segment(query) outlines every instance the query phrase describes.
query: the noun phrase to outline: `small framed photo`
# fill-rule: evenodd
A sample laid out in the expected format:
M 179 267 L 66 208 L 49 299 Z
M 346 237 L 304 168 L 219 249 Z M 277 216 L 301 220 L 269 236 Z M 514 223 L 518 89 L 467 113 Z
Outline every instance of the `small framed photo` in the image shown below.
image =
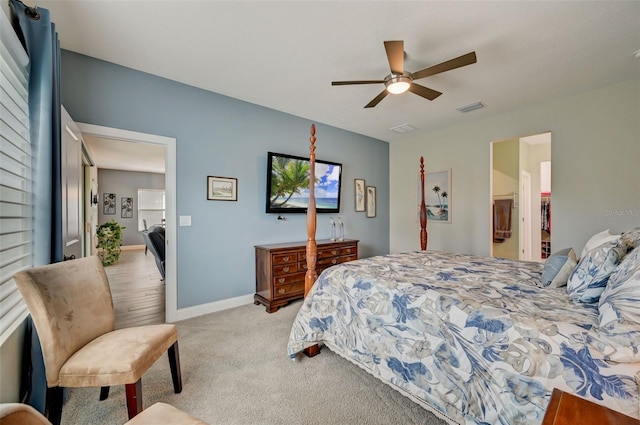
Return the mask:
M 366 213 L 366 217 L 371 218 L 376 217 L 376 187 L 372 186 L 366 186 L 366 207 L 367 205 Z
M 103 196 L 103 214 L 106 215 L 115 215 L 116 213 L 116 194 L 114 193 L 104 193 Z
M 237 201 L 237 179 L 235 178 L 212 176 L 207 176 L 207 200 Z
M 121 200 L 121 218 L 133 218 L 133 198 L 131 197 L 122 197 Z
M 355 212 L 363 212 L 366 210 L 366 206 L 365 199 L 366 201 L 365 190 L 365 179 L 355 179 L 354 182 L 355 188 L 354 186 L 355 194 Z

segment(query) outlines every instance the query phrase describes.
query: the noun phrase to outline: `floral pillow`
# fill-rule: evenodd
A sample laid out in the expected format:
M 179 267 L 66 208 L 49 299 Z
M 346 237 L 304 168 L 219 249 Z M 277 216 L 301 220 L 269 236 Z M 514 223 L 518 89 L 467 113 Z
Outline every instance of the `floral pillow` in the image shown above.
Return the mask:
M 584 256 L 580 260 L 576 267 L 572 271 L 567 283 L 567 291 L 570 297 L 574 302 L 591 303 L 598 302 L 601 294 L 604 290 L 611 275 L 627 252 L 626 245 L 618 239 L 612 241 L 606 242 L 590 251 Z
M 626 245 L 628 250 L 630 251 L 636 247 L 640 246 L 640 226 L 622 234 L 620 238 Z
M 541 281 L 543 287 L 556 287 L 554 288 L 565 286 L 572 271 L 577 264 L 577 259 L 573 248 L 566 248 L 552 254 L 545 262 L 543 271 Z
M 640 360 L 640 246 L 635 248 L 625 257 L 616 270 L 611 276 L 606 288 L 601 295 L 599 303 L 599 315 L 597 331 L 598 335 L 602 340 L 611 342 L 609 359 L 617 361 L 635 361 Z

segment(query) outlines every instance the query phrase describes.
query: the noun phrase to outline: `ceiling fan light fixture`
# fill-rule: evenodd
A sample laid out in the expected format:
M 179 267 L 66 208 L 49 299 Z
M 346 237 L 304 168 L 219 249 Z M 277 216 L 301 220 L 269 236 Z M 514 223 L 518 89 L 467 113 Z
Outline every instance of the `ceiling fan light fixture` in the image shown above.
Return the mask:
M 401 75 L 395 75 L 388 79 L 385 83 L 387 91 L 393 94 L 400 94 L 406 92 L 409 88 L 411 84 L 412 80 L 409 76 Z

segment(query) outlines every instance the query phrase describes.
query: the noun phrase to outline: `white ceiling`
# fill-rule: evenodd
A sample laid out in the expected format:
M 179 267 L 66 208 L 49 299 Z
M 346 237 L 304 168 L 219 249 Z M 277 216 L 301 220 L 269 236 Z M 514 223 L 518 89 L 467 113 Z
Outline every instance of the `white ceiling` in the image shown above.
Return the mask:
M 323 123 L 393 143 L 425 132 L 474 120 L 547 99 L 640 77 L 640 61 L 633 56 L 640 48 L 640 1 L 535 1 L 193 1 L 101 1 L 39 0 L 37 4 L 50 10 L 60 36 L 62 48 Z M 362 108 L 384 88 L 383 84 L 331 87 L 333 80 L 383 79 L 389 72 L 383 40 L 405 40 L 406 69 L 412 72 L 475 50 L 478 63 L 416 81 L 444 93 L 432 102 L 410 93 L 387 96 L 375 109 Z M 488 107 L 464 114 L 455 108 L 480 100 Z M 407 122 L 418 130 L 400 135 L 388 129 Z

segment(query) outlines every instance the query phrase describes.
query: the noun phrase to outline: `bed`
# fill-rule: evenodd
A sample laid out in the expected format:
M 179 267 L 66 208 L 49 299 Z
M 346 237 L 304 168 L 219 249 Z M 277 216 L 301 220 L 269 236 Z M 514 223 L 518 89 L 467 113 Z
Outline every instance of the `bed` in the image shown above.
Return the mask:
M 640 227 L 625 234 L 627 239 L 611 236 L 605 261 L 618 256 L 607 265 L 608 279 L 601 279 L 601 268 L 586 260 L 587 253 L 571 267 L 568 286 L 542 285 L 546 264 L 426 250 L 426 214 L 420 230 L 421 250 L 362 259 L 325 269 L 318 279 L 315 275 L 315 209 L 310 199 L 307 221 L 307 276 L 305 298 L 293 324 L 287 349 L 293 359 L 303 351 L 312 356 L 323 346 L 361 367 L 448 422 L 455 424 L 541 424 L 553 388 L 575 394 L 633 417 L 640 417 L 639 385 L 640 377 L 640 312 L 637 307 L 640 303 Z M 315 129 L 312 125 L 311 158 L 315 156 Z M 311 360 L 304 367 L 314 367 Z

